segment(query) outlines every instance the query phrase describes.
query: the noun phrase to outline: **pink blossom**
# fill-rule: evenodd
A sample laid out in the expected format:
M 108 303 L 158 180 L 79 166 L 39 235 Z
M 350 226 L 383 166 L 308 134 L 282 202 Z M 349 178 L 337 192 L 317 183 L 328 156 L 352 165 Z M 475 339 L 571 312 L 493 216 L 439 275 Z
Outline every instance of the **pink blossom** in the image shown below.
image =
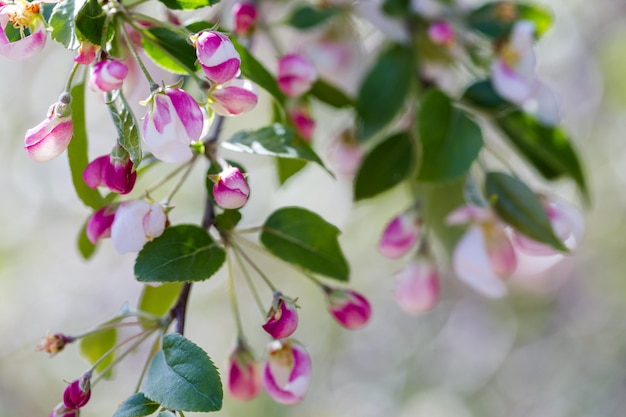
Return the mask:
M 96 57 L 96 52 L 99 48 L 99 47 L 87 41 L 83 41 L 80 45 L 77 51 L 77 55 L 74 59 L 74 62 L 84 65 L 88 65 L 92 63 Z
M 387 225 L 380 239 L 378 249 L 385 256 L 392 259 L 397 259 L 402 257 L 408 253 L 415 245 L 419 236 L 421 228 L 421 219 L 415 209 L 413 208 L 408 210 L 392 219 Z
M 272 399 L 282 404 L 291 405 L 300 402 L 304 397 L 307 391 L 311 375 L 311 360 L 309 354 L 301 344 L 291 339 L 285 339 L 272 341 L 269 346 L 269 356 L 263 372 L 262 379 L 263 385 Z
M 133 171 L 133 164 L 128 155 L 122 148 L 115 148 L 120 150 L 114 150 L 114 154 L 101 156 L 97 158 L 88 164 L 83 173 L 83 181 L 91 188 L 96 188 L 101 186 L 105 186 L 113 192 L 121 194 L 127 194 L 133 189 L 137 175 L 136 171 Z M 118 156 L 119 152 L 123 154 Z
M 111 238 L 114 246 L 117 251 L 122 254 L 132 252 L 138 252 L 148 240 L 149 242 L 162 234 L 168 221 L 162 205 L 157 203 L 152 204 L 144 200 L 130 200 L 120 204 L 115 214 L 111 229 Z
M 45 162 L 55 158 L 63 152 L 68 146 L 73 134 L 73 126 L 71 117 L 70 98 L 69 94 L 65 93 L 60 96 L 59 101 L 52 105 L 49 110 L 47 118 L 35 127 L 27 130 L 25 136 L 25 149 L 30 158 L 38 162 Z
M 89 86 L 92 91 L 97 92 L 109 92 L 121 88 L 124 80 L 128 74 L 129 69 L 127 65 L 120 61 L 109 59 L 105 59 L 98 62 L 91 67 L 89 81 Z
M 41 7 L 39 2 L 35 1 L 31 3 L 24 0 L 18 0 L 14 3 L 0 6 L 0 54 L 12 60 L 21 60 L 26 59 L 36 54 L 42 50 L 45 45 L 47 36 L 44 18 L 41 14 Z M 7 37 L 7 28 L 11 31 L 19 32 L 20 39 L 12 41 Z M 30 35 L 25 35 L 26 28 L 30 31 Z
M 216 203 L 219 206 L 226 209 L 237 209 L 243 207 L 247 202 L 250 191 L 249 187 L 243 175 L 239 169 L 235 167 L 228 167 L 215 177 L 216 182 L 213 187 L 213 196 Z
M 89 240 L 94 245 L 101 239 L 110 237 L 112 225 L 115 217 L 115 207 L 111 206 L 105 206 L 94 213 L 87 222 L 86 229 L 86 233 Z
M 289 109 L 287 113 L 290 119 L 295 127 L 298 134 L 306 141 L 310 141 L 313 136 L 313 132 L 315 128 L 315 120 L 310 117 L 310 114 L 307 108 L 303 106 L 296 106 L 296 107 Z
M 409 261 L 395 276 L 395 289 L 394 293 L 396 301 L 402 310 L 410 314 L 422 313 L 433 309 L 439 301 L 440 297 L 440 293 L 439 274 L 436 267 L 431 259 L 423 256 L 419 256 Z
M 243 1 L 235 3 L 232 9 L 232 14 L 234 19 L 235 27 L 234 26 L 235 33 L 241 36 L 249 34 L 254 28 L 256 24 L 258 15 L 257 8 L 254 3 Z
M 195 38 L 194 43 L 198 59 L 207 78 L 216 84 L 222 84 L 231 80 L 238 74 L 241 60 L 239 55 L 234 46 L 228 37 L 220 32 L 210 31 L 205 31 L 198 34 Z
M 298 318 L 296 300 L 283 296 L 279 291 L 274 294 L 272 305 L 268 311 L 266 323 L 262 326 L 264 330 L 274 338 L 277 339 L 281 339 L 289 337 L 296 330 L 298 323 Z
M 255 84 L 248 80 L 238 79 L 234 79 L 226 84 L 219 85 L 209 93 L 210 102 L 209 103 L 212 109 L 218 114 L 222 116 L 237 116 L 248 112 L 254 108 L 258 101 L 258 90 Z
M 55 407 L 49 416 L 50 417 L 78 417 L 80 411 L 77 409 L 69 409 L 61 402 Z
M 439 21 L 431 24 L 428 29 L 427 33 L 429 38 L 434 44 L 441 45 L 450 45 L 454 43 L 455 37 L 455 33 L 453 27 L 447 22 L 443 21 Z
M 190 148 L 190 144 L 199 140 L 203 130 L 204 118 L 201 110 L 195 99 L 183 90 L 178 88 L 165 87 L 167 88 L 154 92 L 145 103 L 150 107 L 142 124 L 143 137 L 145 144 L 155 157 L 165 162 L 172 163 L 180 163 L 189 160 L 193 154 Z
M 78 409 L 86 405 L 90 398 L 91 394 L 91 390 L 90 381 L 91 375 L 87 374 L 79 379 L 75 380 L 68 385 L 64 392 L 63 399 L 64 406 L 70 409 Z
M 253 399 L 260 393 L 261 387 L 261 378 L 260 367 L 253 354 L 245 343 L 240 342 L 232 354 L 229 359 L 228 388 L 232 397 L 242 401 L 247 401 Z
M 366 298 L 358 292 L 348 289 L 332 288 L 324 287 L 328 309 L 331 314 L 340 325 L 348 329 L 359 329 L 366 325 L 370 318 L 371 314 L 371 308 L 370 304 Z
M 328 157 L 332 165 L 334 170 L 343 175 L 349 177 L 353 177 L 358 170 L 364 156 L 364 150 L 358 143 L 353 134 L 349 131 L 345 131 L 335 140 L 331 144 L 328 151 Z
M 303 56 L 295 53 L 283 56 L 279 61 L 278 66 L 278 71 L 277 80 L 281 91 L 290 97 L 298 97 L 309 91 L 313 84 L 317 78 L 317 73 L 315 68 L 311 62 Z

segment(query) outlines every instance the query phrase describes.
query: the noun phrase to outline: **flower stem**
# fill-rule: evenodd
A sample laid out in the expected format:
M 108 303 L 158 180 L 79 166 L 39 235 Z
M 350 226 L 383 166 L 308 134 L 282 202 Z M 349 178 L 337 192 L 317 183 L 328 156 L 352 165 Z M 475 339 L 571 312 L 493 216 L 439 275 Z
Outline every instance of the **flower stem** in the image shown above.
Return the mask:
M 240 246 L 233 241 L 230 241 L 233 247 L 243 258 L 259 275 L 272 291 L 272 292 L 276 292 L 277 290 L 276 288 L 269 279 L 263 272 L 246 253 L 242 250 Z
M 233 315 L 235 319 L 237 331 L 237 339 L 243 339 L 243 327 L 240 313 L 237 299 L 234 285 L 234 281 L 232 271 L 233 269 L 230 256 L 227 256 L 228 270 L 228 286 L 229 294 L 231 305 Z
M 247 284 L 254 298 L 256 303 L 260 310 L 263 317 L 266 315 L 266 311 L 261 299 L 255 286 L 244 264 L 238 251 L 233 251 L 233 252 L 240 268 L 243 274 Z
M 121 31 L 124 38 L 128 46 L 131 53 L 138 64 L 140 68 L 147 80 L 150 86 L 150 90 L 153 91 L 160 87 L 154 80 L 148 71 L 143 62 L 139 56 L 136 49 L 131 40 L 125 27 L 121 25 L 122 30 Z M 143 34 L 143 30 L 139 28 L 132 22 L 128 21 L 128 19 L 124 16 L 126 21 L 131 25 L 134 29 Z
M 180 179 L 176 184 L 168 196 L 165 201 L 168 204 L 184 183 L 188 177 L 192 170 L 195 164 L 194 164 L 197 158 L 197 154 L 195 154 L 189 162 L 187 168 Z
M 73 80 L 80 65 L 81 64 L 75 63 L 74 64 L 70 72 L 65 88 L 64 92 L 70 93 L 73 81 Z

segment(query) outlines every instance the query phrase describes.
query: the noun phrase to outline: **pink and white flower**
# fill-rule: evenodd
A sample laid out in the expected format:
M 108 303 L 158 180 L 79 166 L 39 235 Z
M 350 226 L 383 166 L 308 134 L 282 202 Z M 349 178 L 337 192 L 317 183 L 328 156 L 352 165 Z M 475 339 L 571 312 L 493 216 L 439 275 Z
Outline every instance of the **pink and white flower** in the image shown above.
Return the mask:
M 298 403 L 305 397 L 311 377 L 311 360 L 309 355 L 305 348 L 297 341 L 290 339 L 272 341 L 269 346 L 269 356 L 263 372 L 262 379 L 263 385 L 270 397 L 281 404 L 290 405 Z
M 68 146 L 73 136 L 73 126 L 71 116 L 71 109 L 70 104 L 71 98 L 69 94 L 63 93 L 57 102 L 50 107 L 47 118 L 35 127 L 27 130 L 25 136 L 25 149 L 30 158 L 38 162 L 45 162 L 55 158 L 63 152 Z
M 89 86 L 92 91 L 97 92 L 109 92 L 121 88 L 124 80 L 128 74 L 129 69 L 127 65 L 120 61 L 109 59 L 105 59 L 98 62 L 91 67 L 89 81 Z
M 228 389 L 232 397 L 242 401 L 248 401 L 254 398 L 259 394 L 262 387 L 261 382 L 261 373 L 260 366 L 248 346 L 244 342 L 239 342 L 235 350 L 230 356 L 229 360 L 228 383 Z
M 87 41 L 83 41 L 80 45 L 77 51 L 77 55 L 74 59 L 74 62 L 84 65 L 88 65 L 92 63 L 96 58 L 96 53 L 99 47 Z
M 248 80 L 240 79 L 234 79 L 226 84 L 219 85 L 209 92 L 209 104 L 216 113 L 222 116 L 237 116 L 251 111 L 256 105 L 258 101 L 258 90 L 255 84 Z
M 87 222 L 86 229 L 86 234 L 90 242 L 95 245 L 100 239 L 111 237 L 111 229 L 115 217 L 116 207 L 112 206 L 105 206 L 94 213 Z
M 429 39 L 435 44 L 440 45 L 449 46 L 453 44 L 455 40 L 455 35 L 454 28 L 448 22 L 442 21 L 438 21 L 433 23 L 428 27 L 427 34 Z
M 385 256 L 392 259 L 397 259 L 402 257 L 408 253 L 415 245 L 420 234 L 421 226 L 421 219 L 416 209 L 412 207 L 394 218 L 387 225 L 381 237 L 378 247 L 380 252 Z
M 347 177 L 353 177 L 359 169 L 364 156 L 364 151 L 357 141 L 353 133 L 347 130 L 342 133 L 339 137 L 332 142 L 328 150 L 328 157 L 333 168 L 336 172 Z
M 279 60 L 277 79 L 279 87 L 283 93 L 290 97 L 298 97 L 309 91 L 313 84 L 317 78 L 317 71 L 311 62 L 306 58 L 299 54 L 292 53 L 284 56 Z
M 308 108 L 303 105 L 299 105 L 292 108 L 288 109 L 287 113 L 297 132 L 304 140 L 308 142 L 312 139 L 315 126 L 315 121 L 310 115 Z
M 354 290 L 325 287 L 324 290 L 327 302 L 328 310 L 338 323 L 342 326 L 348 329 L 358 329 L 364 327 L 369 321 L 371 314 L 371 307 L 369 301 L 362 295 Z
M 395 276 L 395 286 L 394 295 L 397 303 L 404 312 L 411 314 L 416 314 L 426 312 L 433 309 L 438 303 L 440 298 L 440 287 L 439 274 L 437 268 L 432 259 L 423 256 L 419 256 L 409 261 Z
M 247 203 L 250 192 L 249 187 L 244 176 L 238 168 L 230 166 L 223 170 L 220 174 L 214 177 L 210 176 L 215 182 L 212 190 L 214 199 L 217 205 L 225 209 L 237 209 L 242 207 Z
M 203 130 L 204 120 L 203 114 L 195 99 L 185 91 L 178 88 L 167 87 L 156 91 L 142 104 L 149 106 L 149 110 L 143 120 L 142 129 L 144 142 L 153 155 L 162 161 L 170 163 L 180 163 L 189 160 L 193 154 L 189 145 L 199 140 Z
M 146 242 L 150 241 L 159 236 L 163 233 L 167 222 L 167 218 L 163 206 L 157 203 L 150 203 L 145 200 L 130 200 L 120 204 L 116 211 L 111 230 L 111 238 L 114 246 L 117 251 L 122 254 L 132 252 L 139 252 Z
M 194 45 L 196 48 L 196 53 L 202 69 L 209 80 L 217 84 L 223 84 L 231 80 L 238 74 L 241 62 L 240 57 L 234 46 L 228 37 L 220 32 L 210 31 L 203 31 L 194 37 Z
M 88 164 L 83 173 L 83 180 L 89 187 L 94 189 L 98 187 L 104 186 L 113 192 L 121 194 L 127 194 L 131 192 L 136 181 L 137 173 L 133 169 L 133 164 L 129 157 L 127 152 L 120 147 L 116 147 L 112 154 L 99 157 Z
M 452 262 L 455 273 L 463 281 L 485 295 L 492 297 L 500 297 L 506 294 L 507 290 L 503 280 L 511 276 L 516 269 L 517 261 L 515 250 L 505 231 L 505 226 L 490 209 L 467 205 L 452 212 L 447 218 L 447 224 L 455 224 L 470 223 L 470 226 L 458 242 L 454 250 Z
M 41 14 L 41 7 L 40 2 L 36 1 L 30 2 L 23 0 L 18 0 L 13 4 L 0 5 L 0 54 L 12 60 L 21 60 L 26 59 L 36 54 L 42 50 L 45 45 L 47 36 L 44 18 Z M 7 37 L 7 29 L 14 32 L 21 37 L 17 40 L 12 40 Z M 26 34 L 27 29 L 30 33 Z
M 272 304 L 268 312 L 266 323 L 262 326 L 264 330 L 274 338 L 279 339 L 287 338 L 295 332 L 298 324 L 298 318 L 296 300 L 286 297 L 277 291 L 274 295 Z
M 255 4 L 247 1 L 242 1 L 235 4 L 232 9 L 232 13 L 234 20 L 234 29 L 236 34 L 242 36 L 248 35 L 254 28 L 256 24 L 258 16 L 257 8 Z

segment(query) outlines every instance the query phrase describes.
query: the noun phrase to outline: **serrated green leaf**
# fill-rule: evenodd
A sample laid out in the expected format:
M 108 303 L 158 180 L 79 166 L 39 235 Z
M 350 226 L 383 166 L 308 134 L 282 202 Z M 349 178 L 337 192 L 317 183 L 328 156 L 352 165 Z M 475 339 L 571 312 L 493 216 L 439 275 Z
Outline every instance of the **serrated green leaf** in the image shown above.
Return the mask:
M 233 230 L 239 222 L 241 220 L 242 216 L 239 210 L 227 209 L 215 216 L 215 223 L 216 227 L 220 230 Z
M 202 281 L 207 279 L 217 272 L 225 261 L 225 252 L 211 237 L 204 229 L 194 225 L 177 225 L 166 229 L 162 235 L 152 241 L 147 243 L 139 253 L 135 263 L 134 272 L 138 280 L 144 282 L 183 282 Z
M 174 305 L 177 300 L 182 288 L 183 284 L 182 282 L 169 282 L 158 286 L 144 285 L 138 304 L 138 310 L 151 314 L 158 317 L 164 316 Z M 151 324 L 146 320 L 142 320 L 142 324 L 145 328 Z
M 92 364 L 99 360 L 104 354 L 114 347 L 117 341 L 117 328 L 107 328 L 92 333 L 85 336 L 80 339 L 79 350 L 81 354 Z M 114 354 L 109 354 L 96 368 L 96 372 L 101 372 L 114 362 Z M 106 377 L 110 377 L 112 371 L 110 371 L 103 375 Z
M 122 403 L 122 404 L 115 412 L 112 417 L 143 417 L 154 413 L 160 406 L 160 404 L 145 397 L 143 393 L 139 392 L 132 395 Z
M 143 30 L 142 45 L 146 53 L 156 64 L 165 69 L 176 74 L 187 74 L 190 72 L 194 72 L 198 69 L 196 51 L 187 39 L 178 33 L 163 27 L 156 26 Z
M 194 10 L 200 8 L 217 4 L 221 0 L 158 0 L 164 4 L 167 8 L 175 10 Z
M 49 24 L 52 29 L 51 34 L 51 38 L 62 44 L 66 49 L 75 50 L 81 45 L 77 38 L 75 17 L 83 6 L 85 0 L 66 0 L 61 2 L 56 3 L 50 17 Z
M 449 181 L 465 175 L 478 155 L 483 145 L 481 130 L 477 124 L 463 111 L 454 107 L 448 97 L 442 92 L 438 90 L 431 90 L 424 96 L 422 104 L 418 114 L 418 129 L 422 152 L 418 180 L 423 181 Z
M 87 0 L 80 9 L 75 19 L 75 24 L 76 36 L 79 41 L 88 41 L 95 45 L 101 45 L 103 38 L 104 27 L 106 18 L 106 13 L 103 9 L 98 0 Z
M 508 35 L 515 23 L 520 20 L 526 20 L 534 23 L 536 30 L 536 36 L 540 38 L 552 25 L 553 19 L 551 13 L 544 7 L 536 4 L 524 3 L 514 3 L 510 1 L 498 1 L 485 4 L 472 11 L 468 16 L 467 21 L 470 27 L 482 33 L 492 39 L 496 40 Z
M 365 142 L 373 137 L 393 120 L 405 107 L 405 101 L 412 89 L 415 77 L 415 57 L 411 48 L 404 45 L 395 44 L 381 52 L 373 65 L 366 74 L 359 88 L 356 104 L 356 109 L 359 117 L 358 138 L 359 142 Z
M 281 185 L 285 184 L 287 180 L 302 170 L 307 164 L 306 160 L 293 159 L 281 158 L 276 158 L 276 166 L 279 183 Z
M 557 127 L 543 125 L 531 116 L 520 111 L 516 111 L 499 117 L 496 122 L 505 134 L 505 136 L 536 169 L 548 180 L 553 180 L 563 176 L 568 177 L 574 180 L 584 198 L 589 202 L 589 197 L 582 165 L 574 148 L 564 131 Z
M 322 79 L 317 79 L 313 85 L 309 93 L 310 94 L 320 101 L 333 107 L 338 108 L 351 107 L 355 105 L 354 101 L 342 91 L 333 85 Z
M 338 242 L 339 229 L 325 220 L 317 214 L 300 207 L 286 207 L 278 210 L 270 215 L 263 226 L 260 238 L 263 245 L 275 256 L 285 261 L 299 266 L 309 271 L 342 281 L 347 281 L 349 277 L 349 267 Z
M 249 79 L 272 95 L 279 103 L 284 104 L 285 100 L 285 96 L 279 88 L 275 78 L 248 50 L 235 39 L 231 38 L 234 46 L 240 56 L 241 62 L 240 69 L 243 76 Z
M 401 132 L 390 136 L 380 143 L 366 155 L 357 173 L 354 183 L 354 199 L 357 201 L 372 197 L 390 189 L 408 177 L 416 160 L 416 151 L 411 139 L 411 135 L 407 132 Z
M 118 134 L 117 143 L 127 151 L 129 155 L 134 167 L 138 167 L 142 160 L 142 150 L 139 133 L 138 125 L 133 112 L 120 91 L 115 94 L 120 94 L 119 100 L 112 100 L 112 93 L 106 94 L 109 112 L 112 118 Z
M 499 217 L 518 231 L 536 241 L 548 244 L 561 251 L 567 251 L 566 247 L 555 235 L 545 208 L 540 201 L 537 195 L 525 184 L 518 179 L 507 174 L 499 172 L 489 172 L 486 177 L 485 188 L 488 200 L 493 202 L 493 206 Z
M 88 142 L 85 118 L 85 87 L 84 83 L 79 83 L 72 88 L 71 92 L 72 102 L 71 100 L 73 132 L 73 137 L 69 144 L 67 152 L 72 179 L 73 184 L 78 197 L 85 205 L 94 209 L 101 209 L 106 203 L 98 190 L 89 188 L 84 182 L 82 174 L 89 162 L 88 157 Z
M 143 384 L 142 391 L 146 397 L 161 404 L 165 408 L 174 410 L 204 412 L 221 410 L 223 394 L 220 377 L 218 372 L 208 355 L 199 347 L 178 333 L 164 335 L 162 343 L 162 349 L 156 353 L 150 364 Z
M 462 97 L 463 101 L 464 101 L 471 105 L 476 106 L 488 111 L 497 112 L 504 111 L 513 107 L 513 105 L 501 97 L 495 90 L 490 80 L 481 80 L 469 86 L 464 93 Z
M 295 10 L 291 15 L 287 21 L 287 24 L 301 30 L 311 29 L 323 23 L 340 12 L 339 9 L 330 7 L 326 8 L 315 8 L 308 5 L 303 5 Z

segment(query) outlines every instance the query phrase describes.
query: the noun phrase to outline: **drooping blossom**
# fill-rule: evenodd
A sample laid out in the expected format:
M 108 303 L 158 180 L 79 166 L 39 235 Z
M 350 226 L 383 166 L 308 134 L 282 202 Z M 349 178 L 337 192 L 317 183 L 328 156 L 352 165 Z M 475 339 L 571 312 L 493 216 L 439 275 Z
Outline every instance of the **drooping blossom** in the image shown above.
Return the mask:
M 434 308 L 440 300 L 440 289 L 439 274 L 437 268 L 432 259 L 428 257 L 418 255 L 416 258 L 410 260 L 395 276 L 395 285 L 394 296 L 397 303 L 403 311 L 410 314 L 414 314 L 426 312 Z
M 290 97 L 298 97 L 309 91 L 313 84 L 317 78 L 317 72 L 314 66 L 307 58 L 299 54 L 293 53 L 282 56 L 278 64 L 278 70 L 277 79 L 279 87 L 283 93 Z
M 421 219 L 417 210 L 413 206 L 411 208 L 393 218 L 387 225 L 381 236 L 378 247 L 380 252 L 385 256 L 392 259 L 397 259 L 402 257 L 407 254 L 410 250 L 414 248 L 420 234 L 421 226 Z
M 246 343 L 240 341 L 235 349 L 229 358 L 228 375 L 228 389 L 232 397 L 242 401 L 248 401 L 254 398 L 259 394 L 262 387 L 261 382 L 261 374 L 260 365 L 255 358 L 254 355 Z
M 145 200 L 130 200 L 120 204 L 115 213 L 115 216 L 111 228 L 111 238 L 114 246 L 117 251 L 122 254 L 132 252 L 138 252 L 146 242 L 150 241 L 162 234 L 168 221 L 162 205 L 157 203 L 150 203 Z
M 69 93 L 64 93 L 59 97 L 59 101 L 53 104 L 49 109 L 47 118 L 36 126 L 26 131 L 25 138 L 25 149 L 29 157 L 38 162 L 45 162 L 55 158 L 63 152 L 68 147 L 73 135 L 73 128 L 70 103 L 71 99 Z
M 69 409 L 78 409 L 87 404 L 91 396 L 91 374 L 87 373 L 82 377 L 71 382 L 66 388 L 63 395 L 63 404 Z
M 310 115 L 310 113 L 307 107 L 302 105 L 298 105 L 288 109 L 287 113 L 297 132 L 305 141 L 310 141 L 313 136 L 313 132 L 315 128 L 315 121 Z
M 83 180 L 89 187 L 94 189 L 98 187 L 104 186 L 113 192 L 121 194 L 127 194 L 132 191 L 136 181 L 137 173 L 133 169 L 133 164 L 127 152 L 122 148 L 117 145 L 113 152 L 109 154 L 101 156 L 89 163 L 83 172 Z
M 148 112 L 143 120 L 142 131 L 145 144 L 155 157 L 162 161 L 170 163 L 180 163 L 189 160 L 193 155 L 190 144 L 199 140 L 203 130 L 204 118 L 201 110 L 195 99 L 182 89 L 169 87 L 155 91 L 143 104 L 149 106 Z
M 84 65 L 89 65 L 95 60 L 97 51 L 100 47 L 93 44 L 87 41 L 82 41 L 77 51 L 77 54 L 74 59 L 74 62 Z
M 0 54 L 12 60 L 16 61 L 26 59 L 36 54 L 42 50 L 45 45 L 47 36 L 44 18 L 41 14 L 41 4 L 37 1 L 29 2 L 25 0 L 18 0 L 13 3 L 4 5 L 0 5 Z M 12 33 L 11 39 L 7 36 L 7 32 Z M 25 34 L 28 29 L 29 34 Z
M 258 14 L 257 8 L 255 4 L 247 1 L 242 1 L 235 3 L 232 9 L 232 13 L 234 20 L 234 30 L 237 35 L 244 36 L 249 34 L 254 28 L 257 22 Z
M 279 292 L 275 292 L 272 304 L 267 314 L 267 320 L 265 324 L 262 325 L 263 329 L 275 339 L 281 339 L 286 338 L 293 334 L 297 327 L 298 323 L 298 315 L 297 311 L 296 300 L 285 296 Z
M 310 380 L 311 374 L 311 362 L 309 354 L 304 347 L 298 342 L 292 339 L 285 339 L 281 340 L 275 340 L 269 344 L 269 351 L 268 360 L 264 368 L 262 378 L 263 385 L 270 397 L 281 404 L 290 405 L 300 402 L 306 394 Z
M 95 92 L 109 92 L 121 88 L 129 70 L 127 65 L 120 61 L 111 59 L 104 59 L 93 65 L 90 70 L 89 81 L 88 83 L 91 90 Z
M 100 239 L 111 237 L 111 229 L 115 217 L 116 207 L 112 206 L 105 206 L 97 211 L 88 219 L 86 227 L 86 234 L 90 242 L 95 245 Z
M 214 199 L 217 205 L 225 209 L 237 209 L 243 207 L 248 200 L 250 190 L 245 178 L 241 171 L 236 167 L 229 166 L 216 176 L 210 176 L 215 182 L 212 190 Z
M 348 329 L 357 329 L 361 328 L 367 324 L 371 315 L 371 307 L 369 301 L 361 294 L 353 290 L 347 289 L 325 287 L 324 289 L 328 310 L 337 322 L 342 326 Z
M 216 113 L 222 116 L 237 116 L 248 112 L 254 108 L 258 101 L 258 89 L 255 84 L 248 80 L 240 79 L 234 79 L 225 84 L 218 85 L 209 92 L 209 104 Z
M 54 408 L 49 416 L 50 417 L 78 417 L 80 412 L 80 410 L 76 409 L 69 409 L 65 406 L 63 402 L 61 402 Z
M 505 226 L 496 216 L 490 208 L 483 208 L 471 205 L 463 206 L 449 214 L 446 220 L 448 224 L 460 224 L 469 223 L 468 229 L 458 242 L 454 250 L 452 262 L 455 273 L 463 281 L 485 295 L 492 297 L 500 297 L 506 294 L 506 287 L 503 280 L 511 276 L 516 269 L 517 261 L 514 248 L 505 231 Z
M 241 62 L 240 57 L 234 46 L 228 37 L 220 32 L 212 31 L 203 31 L 193 38 L 195 48 L 198 60 L 204 73 L 209 80 L 216 84 L 223 84 L 231 80 L 238 74 Z
M 449 46 L 453 44 L 455 40 L 455 34 L 454 29 L 450 23 L 443 21 L 438 21 L 433 23 L 428 27 L 427 34 L 429 39 L 435 44 L 440 45 Z

